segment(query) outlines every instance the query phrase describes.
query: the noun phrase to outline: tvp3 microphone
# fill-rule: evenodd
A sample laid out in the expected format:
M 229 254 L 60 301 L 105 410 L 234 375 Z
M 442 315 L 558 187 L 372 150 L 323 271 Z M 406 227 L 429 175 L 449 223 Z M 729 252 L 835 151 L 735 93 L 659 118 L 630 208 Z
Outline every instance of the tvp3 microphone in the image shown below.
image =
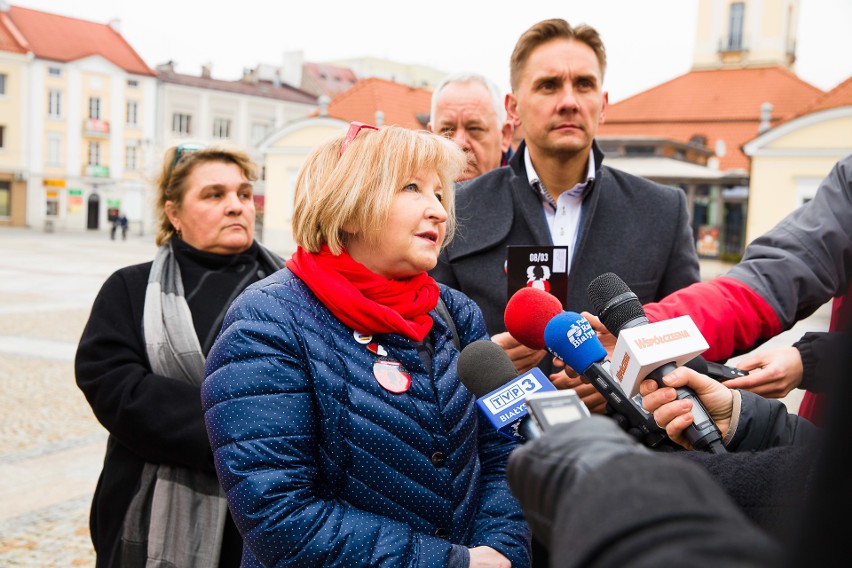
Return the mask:
M 467 345 L 460 353 L 458 361 L 458 373 L 461 381 L 477 398 L 477 406 L 497 431 L 514 440 L 521 442 L 538 437 L 541 433 L 557 423 L 567 421 L 569 417 L 580 417 L 588 415 L 587 409 L 574 391 L 557 391 L 539 369 L 535 368 L 519 376 L 512 362 L 499 345 L 488 340 L 480 340 Z M 535 410 L 531 418 L 527 405 L 529 401 Z
M 514 365 L 499 345 L 489 340 L 478 340 L 464 347 L 460 353 L 458 361 L 458 372 L 460 380 L 477 398 L 477 405 L 495 429 L 502 434 L 520 442 L 539 437 L 540 433 L 535 423 L 528 416 L 524 400 L 529 394 L 557 390 L 537 367 L 519 377 Z

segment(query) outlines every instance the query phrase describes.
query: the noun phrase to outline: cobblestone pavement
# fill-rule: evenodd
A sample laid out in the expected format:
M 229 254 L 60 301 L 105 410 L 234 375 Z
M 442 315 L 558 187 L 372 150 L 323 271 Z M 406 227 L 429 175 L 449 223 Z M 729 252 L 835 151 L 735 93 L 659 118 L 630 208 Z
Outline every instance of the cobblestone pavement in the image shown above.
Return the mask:
M 111 241 L 107 233 L 46 234 L 27 229 L 0 228 L 0 421 L 0 542 L 0 566 L 26 568 L 93 566 L 95 561 L 88 530 L 88 511 L 104 452 L 106 435 L 74 382 L 73 356 L 92 302 L 102 283 L 116 268 L 152 259 L 155 249 L 152 238 L 129 236 L 127 241 Z
M 92 303 L 102 283 L 116 268 L 153 259 L 155 248 L 152 237 L 129 236 L 128 241 L 111 241 L 106 233 L 43 233 L 30 229 L 0 228 L 0 504 L 0 567 L 52 568 L 95 565 L 88 529 L 88 510 L 103 458 L 106 433 L 95 418 L 73 379 L 73 356 Z M 828 313 L 824 308 L 792 330 L 766 343 L 762 349 L 791 344 L 805 331 L 827 329 Z M 706 279 L 725 272 L 726 266 L 711 262 L 702 262 L 702 274 Z M 795 411 L 800 396 L 794 393 L 786 401 Z

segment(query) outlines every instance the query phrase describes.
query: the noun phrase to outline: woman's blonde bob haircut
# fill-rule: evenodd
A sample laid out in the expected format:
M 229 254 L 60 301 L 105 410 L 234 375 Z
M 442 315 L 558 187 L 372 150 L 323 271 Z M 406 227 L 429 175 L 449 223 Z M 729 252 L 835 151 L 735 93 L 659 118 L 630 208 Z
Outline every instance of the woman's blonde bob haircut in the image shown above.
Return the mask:
M 388 126 L 377 130 L 363 128 L 340 156 L 344 136 L 338 136 L 318 146 L 300 169 L 296 183 L 293 222 L 293 233 L 296 243 L 308 252 L 317 253 L 323 244 L 327 244 L 333 254 L 339 255 L 345 247 L 348 235 L 358 234 L 375 243 L 388 218 L 394 195 L 412 181 L 422 171 L 435 171 L 441 184 L 443 205 L 448 215 L 445 244 L 451 239 L 455 225 L 453 181 L 464 171 L 466 163 L 465 153 L 452 140 L 424 131 L 416 131 L 396 126 Z

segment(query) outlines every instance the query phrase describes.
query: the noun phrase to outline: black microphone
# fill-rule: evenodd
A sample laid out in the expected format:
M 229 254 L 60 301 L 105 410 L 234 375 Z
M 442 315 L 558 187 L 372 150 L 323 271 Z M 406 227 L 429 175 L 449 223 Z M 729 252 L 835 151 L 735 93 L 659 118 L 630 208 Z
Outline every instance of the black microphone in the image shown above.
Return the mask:
M 620 336 L 621 330 L 650 325 L 641 303 L 629 287 L 616 275 L 610 272 L 601 275 L 592 280 L 587 289 L 588 297 L 595 308 L 604 326 L 615 336 Z M 721 433 L 710 415 L 692 390 L 686 387 L 679 387 L 677 391 L 678 399 L 690 399 L 693 405 L 692 410 L 694 421 L 684 432 L 685 436 L 695 449 L 708 450 L 714 453 L 728 453 L 722 442 Z M 653 379 L 662 387 L 662 377 L 676 369 L 678 365 L 672 360 L 661 364 L 647 374 L 647 378 Z

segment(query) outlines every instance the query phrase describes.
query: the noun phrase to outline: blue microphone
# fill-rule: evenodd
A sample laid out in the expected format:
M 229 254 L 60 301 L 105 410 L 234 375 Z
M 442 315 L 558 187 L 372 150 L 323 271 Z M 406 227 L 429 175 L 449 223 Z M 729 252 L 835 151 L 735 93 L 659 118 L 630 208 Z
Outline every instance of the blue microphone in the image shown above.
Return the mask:
M 636 405 L 623 391 L 620 384 L 609 372 L 609 362 L 606 358 L 607 353 L 589 322 L 578 313 L 567 311 L 559 314 L 552 318 L 545 327 L 544 337 L 547 350 L 583 376 L 605 397 L 614 410 L 626 420 L 625 429 L 635 437 L 650 447 L 655 447 L 668 440 L 664 430 L 657 425 L 650 414 Z

